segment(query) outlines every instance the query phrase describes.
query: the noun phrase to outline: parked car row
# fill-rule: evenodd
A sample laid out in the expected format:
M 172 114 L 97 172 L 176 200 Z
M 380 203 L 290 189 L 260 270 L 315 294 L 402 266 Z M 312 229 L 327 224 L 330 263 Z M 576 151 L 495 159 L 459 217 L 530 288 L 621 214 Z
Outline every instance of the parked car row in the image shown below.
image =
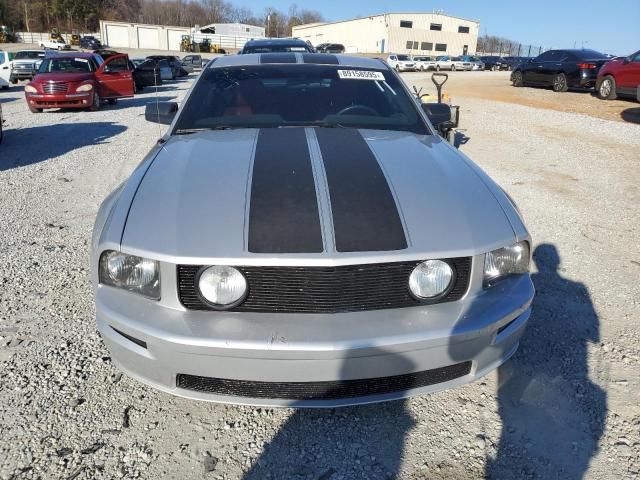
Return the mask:
M 447 55 L 435 57 L 431 56 L 412 56 L 404 54 L 390 54 L 387 60 L 389 66 L 399 72 L 411 71 L 444 70 L 454 71 L 457 70 L 467 71 L 476 70 L 484 70 L 485 66 L 480 58 L 473 56 L 466 56 L 452 57 Z
M 612 59 L 606 55 L 591 49 L 567 49 L 565 50 L 549 50 L 536 57 L 520 63 L 514 69 L 511 75 L 511 81 L 514 87 L 533 86 L 551 87 L 555 92 L 565 92 L 571 89 L 595 89 L 599 97 L 603 99 L 613 99 L 619 96 L 628 96 L 637 97 L 640 86 L 640 51 L 626 57 L 619 57 Z

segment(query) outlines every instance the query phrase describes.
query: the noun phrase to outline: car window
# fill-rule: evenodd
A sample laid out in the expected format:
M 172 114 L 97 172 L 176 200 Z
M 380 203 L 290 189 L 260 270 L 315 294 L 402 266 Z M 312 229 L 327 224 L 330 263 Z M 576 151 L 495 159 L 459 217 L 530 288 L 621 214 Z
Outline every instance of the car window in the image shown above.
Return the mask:
M 37 59 L 45 56 L 43 52 L 31 51 L 20 51 L 15 54 L 14 60 L 35 59 Z
M 55 57 L 45 59 L 40 66 L 39 73 L 78 73 L 91 72 L 92 70 L 90 61 L 86 58 L 66 57 Z
M 640 51 L 639 51 L 631 57 L 631 61 L 634 62 L 640 62 Z
M 399 79 L 388 70 L 367 70 L 350 68 L 347 74 L 340 74 L 338 70 L 344 71 L 345 67 L 320 65 L 261 65 L 250 67 L 209 68 L 203 73 L 186 102 L 176 124 L 176 131 L 181 130 L 214 128 L 222 126 L 239 128 L 303 126 L 328 126 L 408 131 L 420 134 L 427 134 L 428 130 L 417 111 L 416 103 L 403 87 Z M 342 78 L 351 74 L 353 78 Z
M 115 72 L 120 71 L 124 71 L 129 69 L 129 65 L 127 57 L 121 57 L 112 59 L 108 63 L 108 67 L 110 71 Z
M 398 55 L 397 58 L 400 61 L 409 61 L 410 59 L 411 58 L 407 55 Z
M 538 56 L 535 60 L 539 62 L 550 61 L 552 60 L 556 52 L 554 51 L 547 51 Z

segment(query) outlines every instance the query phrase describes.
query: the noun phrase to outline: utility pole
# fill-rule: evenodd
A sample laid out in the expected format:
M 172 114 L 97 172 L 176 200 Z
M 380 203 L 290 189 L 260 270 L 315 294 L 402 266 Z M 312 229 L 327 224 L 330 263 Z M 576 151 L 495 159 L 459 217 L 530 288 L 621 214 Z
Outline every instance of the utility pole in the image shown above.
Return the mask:
M 30 33 L 29 20 L 28 15 L 28 11 L 27 4 L 26 0 L 23 0 L 24 12 L 25 24 L 28 32 Z

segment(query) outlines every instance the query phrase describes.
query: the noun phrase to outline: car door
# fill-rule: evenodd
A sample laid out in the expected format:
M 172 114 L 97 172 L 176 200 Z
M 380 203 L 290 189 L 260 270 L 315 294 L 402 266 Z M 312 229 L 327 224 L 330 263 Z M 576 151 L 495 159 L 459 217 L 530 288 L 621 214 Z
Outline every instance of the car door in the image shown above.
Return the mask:
M 553 57 L 553 51 L 547 51 L 523 65 L 522 72 L 523 70 L 523 78 L 526 83 L 542 83 L 544 77 L 542 73 L 546 62 Z
M 9 83 L 11 70 L 11 66 L 8 52 L 0 51 L 0 87 L 6 87 Z
M 628 63 L 621 65 L 617 77 L 617 84 L 618 88 L 626 90 L 632 90 L 631 93 L 635 93 L 636 88 L 640 85 L 640 51 L 639 51 L 629 57 Z
M 553 85 L 553 79 L 558 72 L 566 71 L 568 77 L 570 70 L 575 70 L 576 62 L 579 60 L 575 58 L 572 66 L 567 65 L 568 69 L 565 69 L 564 63 L 570 60 L 568 53 L 560 50 L 555 51 L 550 51 L 551 55 L 542 62 L 542 68 L 538 68 L 538 72 L 540 77 L 540 82 L 544 85 L 550 86 Z
M 128 55 L 123 54 L 119 54 L 110 57 L 99 67 L 96 73 L 96 77 L 98 85 L 98 91 L 101 98 L 108 98 L 131 97 L 134 95 L 134 86 L 133 75 L 129 65 Z

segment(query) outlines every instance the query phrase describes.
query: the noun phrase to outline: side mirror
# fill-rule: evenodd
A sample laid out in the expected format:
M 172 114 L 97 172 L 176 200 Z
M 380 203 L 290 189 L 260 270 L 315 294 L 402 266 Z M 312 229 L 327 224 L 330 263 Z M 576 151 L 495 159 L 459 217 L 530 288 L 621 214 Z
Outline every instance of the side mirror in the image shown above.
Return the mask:
M 422 108 L 435 128 L 441 132 L 443 128 L 445 129 L 454 127 L 452 120 L 452 110 L 449 105 L 442 103 L 423 103 Z
M 155 103 L 146 104 L 145 113 L 145 119 L 151 122 L 168 125 L 172 123 L 174 117 L 178 109 L 178 104 L 175 102 L 159 102 Z

